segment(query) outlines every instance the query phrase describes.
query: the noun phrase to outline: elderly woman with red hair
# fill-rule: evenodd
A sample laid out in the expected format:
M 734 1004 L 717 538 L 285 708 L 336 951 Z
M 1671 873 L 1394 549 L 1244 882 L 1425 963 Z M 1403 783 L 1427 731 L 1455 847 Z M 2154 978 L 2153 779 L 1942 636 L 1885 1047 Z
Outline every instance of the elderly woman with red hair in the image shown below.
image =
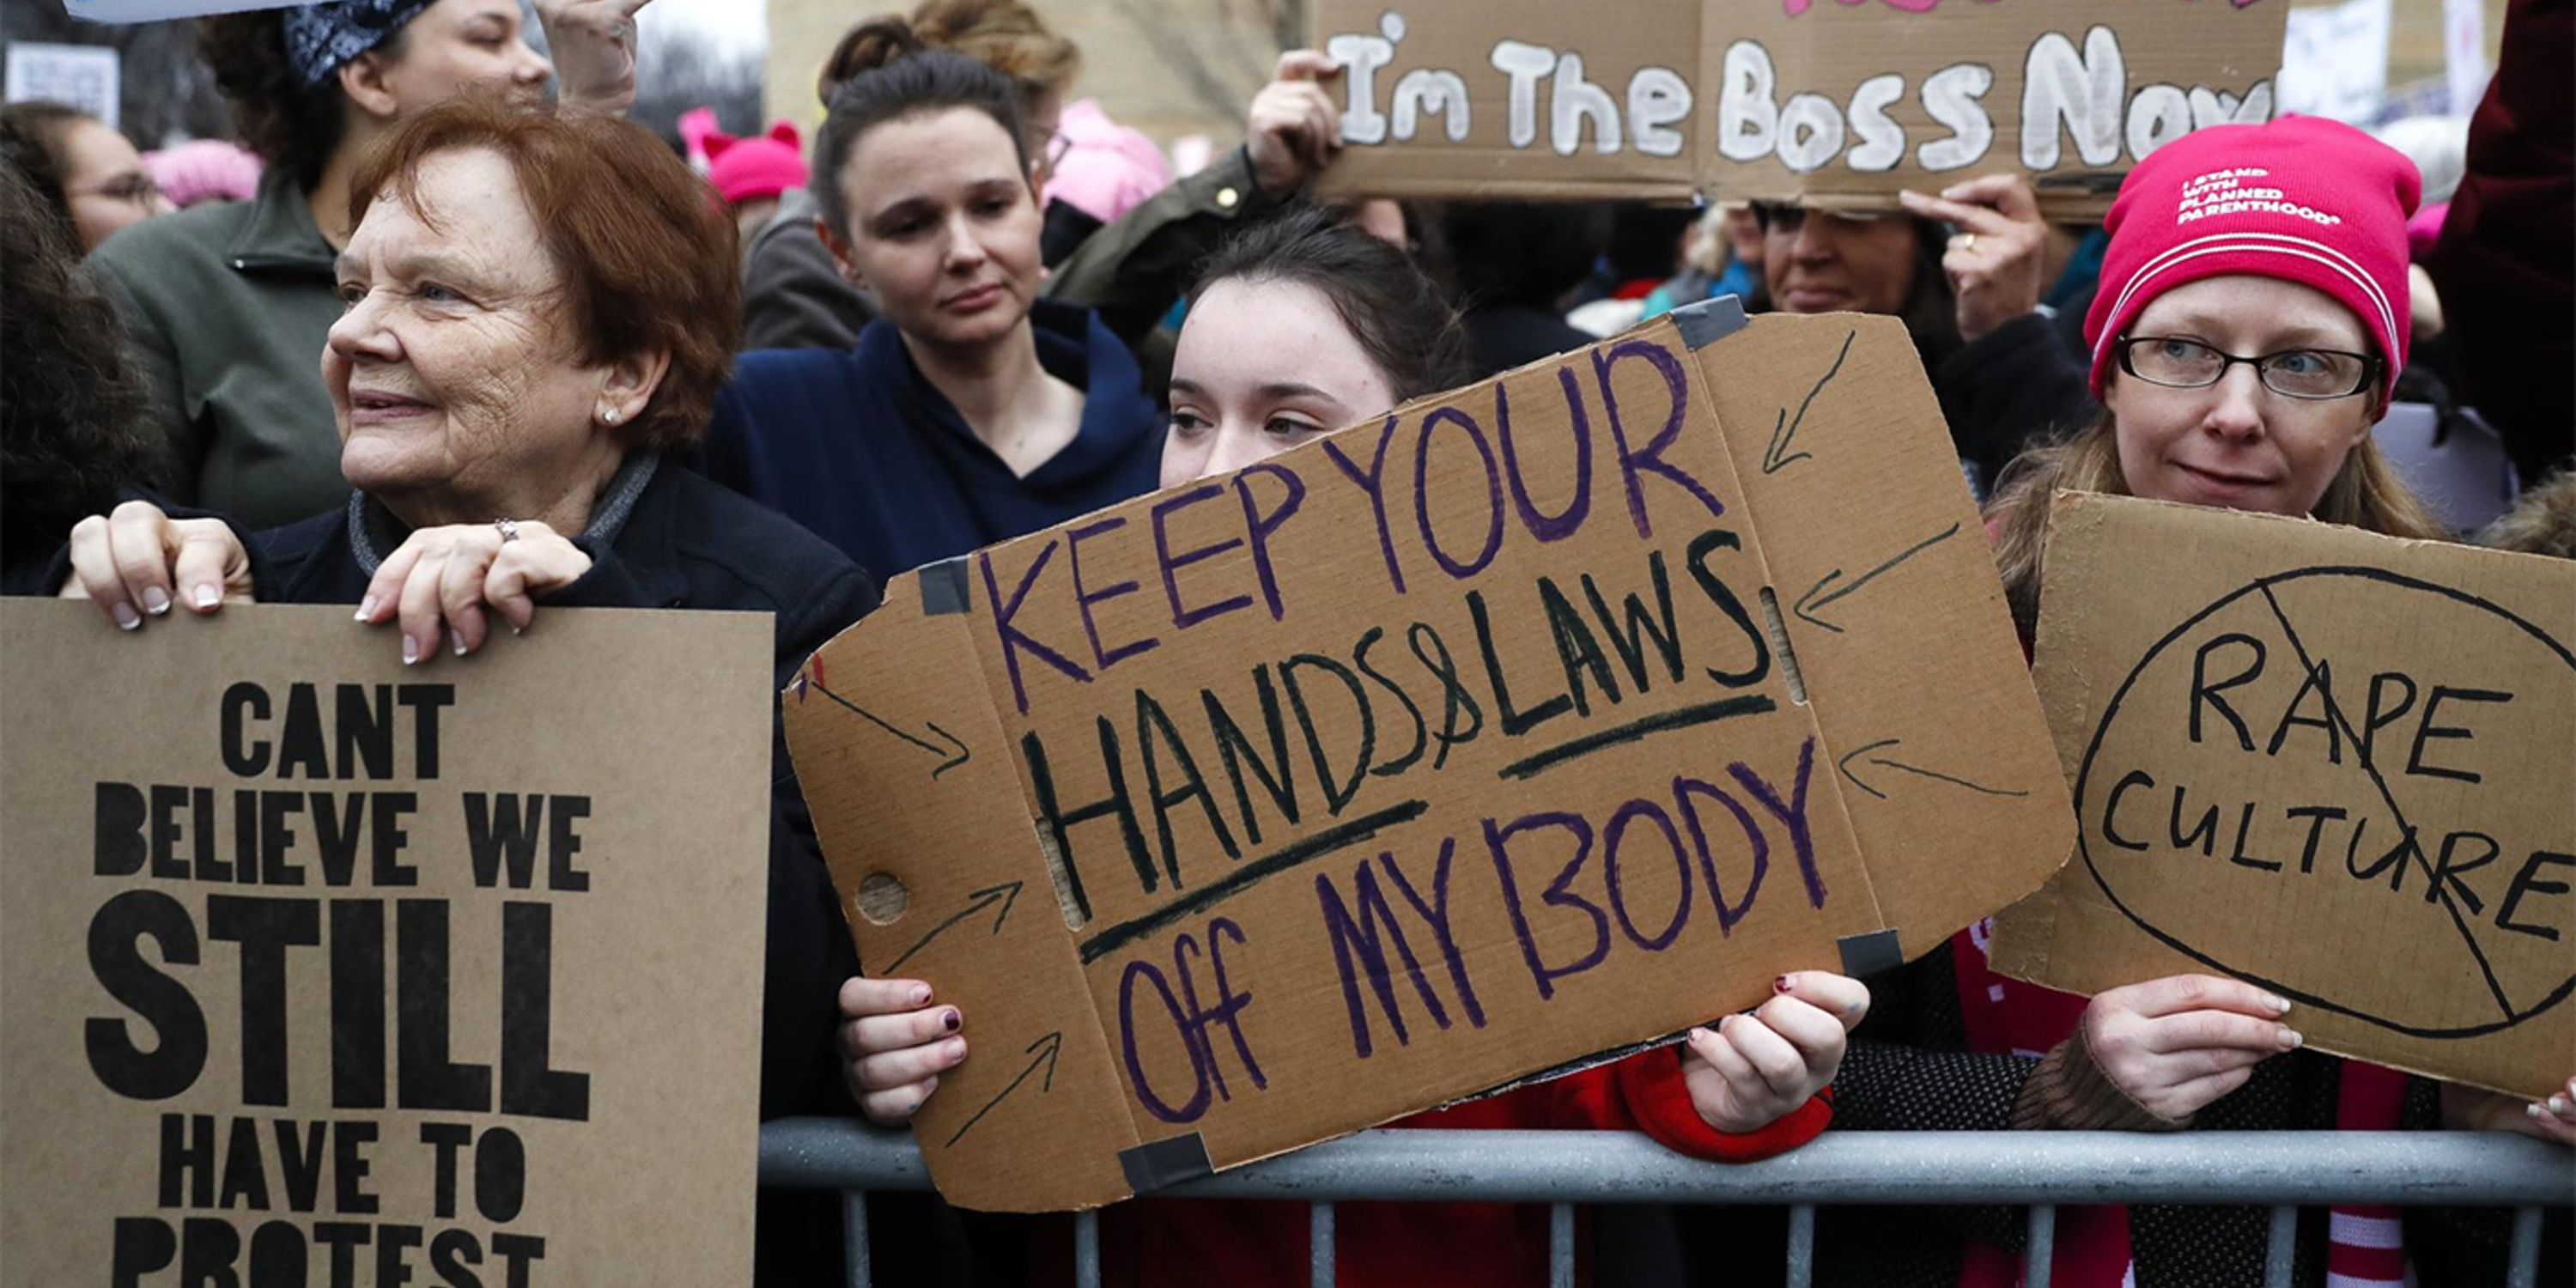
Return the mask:
M 341 509 L 243 541 L 222 520 L 173 517 L 139 500 L 74 528 L 67 595 L 88 597 L 123 630 L 216 611 L 228 599 L 355 605 L 358 632 L 396 626 L 405 662 L 426 668 L 476 649 L 498 625 L 524 631 L 542 605 L 738 610 L 774 615 L 778 679 L 875 602 L 875 588 L 843 555 L 798 527 L 669 461 L 703 431 L 735 346 L 740 304 L 730 221 L 699 181 L 648 132 L 619 120 L 550 113 L 478 96 L 429 111 L 390 137 L 350 186 L 351 235 L 334 270 L 344 310 L 319 358 L 341 439 L 340 469 L 354 489 Z M 835 988 L 857 968 L 782 742 L 768 856 L 770 891 L 761 1101 L 764 1117 L 846 1108 L 832 1052 Z M 790 1222 L 764 1194 L 759 1251 L 763 1280 L 785 1282 L 796 1268 L 838 1264 L 837 1223 L 828 1209 Z

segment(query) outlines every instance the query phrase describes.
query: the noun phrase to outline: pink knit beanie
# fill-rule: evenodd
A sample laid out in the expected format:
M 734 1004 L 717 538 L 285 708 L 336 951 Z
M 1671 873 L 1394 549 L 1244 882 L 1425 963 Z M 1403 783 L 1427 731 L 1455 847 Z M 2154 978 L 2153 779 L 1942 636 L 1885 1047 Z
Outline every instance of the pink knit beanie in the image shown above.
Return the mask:
M 2100 398 L 2119 339 L 2156 296 L 2192 281 L 2237 273 L 2304 283 L 2334 298 L 2355 314 L 2385 362 L 2390 391 L 2406 360 L 2410 333 L 2407 220 L 2418 204 L 2421 179 L 2411 160 L 2359 130 L 2323 117 L 2292 117 L 2261 125 L 2226 125 L 2199 129 L 2153 152 L 2127 176 L 2105 222 L 2110 239 L 2084 335 L 2092 350 L 2091 389 Z

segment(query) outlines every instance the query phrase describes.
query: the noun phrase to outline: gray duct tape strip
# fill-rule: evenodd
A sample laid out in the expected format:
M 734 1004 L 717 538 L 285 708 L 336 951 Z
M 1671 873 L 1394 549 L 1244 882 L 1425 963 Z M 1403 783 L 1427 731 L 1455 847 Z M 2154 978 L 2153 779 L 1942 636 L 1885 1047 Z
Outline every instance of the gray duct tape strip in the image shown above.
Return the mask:
M 1183 1182 L 1212 1174 L 1214 1170 L 1200 1133 L 1192 1132 L 1121 1151 L 1120 1159 L 1127 1182 L 1134 1194 L 1143 1195 Z
M 1687 347 L 1695 352 L 1729 336 L 1747 325 L 1748 319 L 1741 298 L 1726 294 L 1674 309 L 1670 315 L 1677 325 Z
M 1898 930 L 1887 929 L 1882 931 L 1842 937 L 1838 941 L 1844 975 L 1855 977 L 1863 977 L 1901 965 L 1905 959 L 1900 945 Z
M 922 612 L 927 616 L 962 614 L 970 611 L 971 599 L 967 580 L 966 557 L 961 556 L 920 568 L 919 575 L 922 599 Z

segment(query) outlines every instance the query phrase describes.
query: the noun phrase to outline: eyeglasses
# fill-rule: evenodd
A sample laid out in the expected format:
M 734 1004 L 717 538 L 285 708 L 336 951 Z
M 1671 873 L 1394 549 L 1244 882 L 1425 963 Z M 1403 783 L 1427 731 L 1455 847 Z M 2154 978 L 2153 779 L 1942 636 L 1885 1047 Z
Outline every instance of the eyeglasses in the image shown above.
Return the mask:
M 2218 383 L 2232 366 L 2242 363 L 2253 366 L 2262 385 L 2277 395 L 2304 400 L 2328 400 L 2352 396 L 2372 387 L 2380 359 L 2367 354 L 2321 349 L 2292 349 L 2251 357 L 2229 354 L 2199 340 L 2170 337 L 2124 337 L 2119 340 L 2119 365 L 2125 373 L 2156 385 L 2178 388 L 2206 388 Z
M 1749 204 L 1757 223 L 1765 233 L 1777 232 L 1785 236 L 1795 236 L 1801 231 L 1810 212 L 1801 205 L 1784 202 L 1755 201 Z M 1877 211 L 1822 211 L 1826 217 L 1849 224 L 1867 224 L 1886 217 L 1893 212 Z
M 67 190 L 66 197 L 98 196 L 139 206 L 150 206 L 161 194 L 157 184 L 147 172 L 137 171 L 89 188 Z
M 1059 131 L 1050 133 L 1045 140 L 1042 153 L 1047 171 L 1051 174 L 1074 147 L 1074 140 Z

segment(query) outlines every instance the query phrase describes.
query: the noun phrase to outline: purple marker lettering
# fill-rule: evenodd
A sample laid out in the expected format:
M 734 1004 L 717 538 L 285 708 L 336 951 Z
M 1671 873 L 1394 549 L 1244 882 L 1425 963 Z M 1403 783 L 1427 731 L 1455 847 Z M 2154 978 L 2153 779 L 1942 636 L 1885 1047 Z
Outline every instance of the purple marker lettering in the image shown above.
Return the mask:
M 1270 538 L 1302 505 L 1306 489 L 1304 482 L 1295 472 L 1273 464 L 1259 463 L 1245 467 L 1235 476 L 1234 485 L 1244 513 L 1252 555 L 1267 607 L 1274 621 L 1281 620 L 1283 608 L 1270 550 Z M 1249 481 L 1257 475 L 1275 477 L 1285 485 L 1286 492 L 1274 508 L 1265 513 L 1258 508 Z
M 1514 931 L 1541 999 L 1553 998 L 1555 979 L 1585 971 L 1600 963 L 1609 951 L 1609 918 L 1602 909 L 1566 889 L 1592 853 L 1593 838 L 1592 826 L 1579 815 L 1561 812 L 1534 813 L 1499 828 L 1490 817 L 1483 824 L 1485 840 L 1500 880 Z M 1594 922 L 1595 944 L 1587 954 L 1565 967 L 1549 966 L 1541 957 L 1520 896 L 1508 847 L 1512 836 L 1539 827 L 1559 828 L 1575 837 L 1575 851 L 1541 896 L 1543 904 L 1580 909 Z
M 1677 807 L 1690 834 L 1700 867 L 1718 916 L 1722 938 L 1750 911 L 1767 871 L 1768 841 L 1749 811 L 1721 787 L 1679 775 L 1672 781 Z M 1734 816 L 1746 837 L 1751 859 L 1741 898 L 1732 907 L 1726 902 L 1717 873 L 1713 850 L 1697 809 L 1692 804 L 1692 796 L 1703 796 L 1716 800 Z
M 1375 1048 L 1359 981 L 1363 972 L 1400 1045 L 1409 1045 L 1409 1032 L 1397 996 L 1387 950 L 1389 940 L 1425 1006 L 1441 1029 L 1450 1026 L 1446 1011 L 1425 979 L 1418 959 L 1365 858 L 1352 874 L 1353 902 L 1359 908 L 1355 917 L 1328 873 L 1318 873 L 1315 885 L 1324 927 L 1332 948 L 1348 1016 L 1356 1058 L 1370 1058 Z
M 1143 961 L 1130 961 L 1121 976 L 1119 1009 L 1123 1056 L 1138 1098 L 1150 1114 L 1167 1123 L 1184 1124 L 1195 1121 L 1207 1110 L 1211 1095 L 1208 1071 L 1197 1040 L 1168 981 L 1158 969 Z M 1140 1052 L 1134 1009 L 1136 987 L 1141 978 L 1159 995 L 1163 1010 L 1189 1057 L 1194 1084 L 1192 1095 L 1176 1108 L 1160 1096 L 1146 1074 Z
M 1406 592 L 1405 582 L 1393 547 L 1383 491 L 1386 459 L 1399 418 L 1390 414 L 1382 424 L 1370 468 L 1364 472 L 1345 454 L 1332 438 L 1321 440 L 1323 452 L 1347 478 L 1370 498 L 1388 574 L 1394 590 L 1400 595 Z
M 1723 515 L 1726 507 L 1691 475 L 1660 457 L 1676 442 L 1688 418 L 1688 383 L 1678 359 L 1661 346 L 1645 340 L 1633 340 L 1593 353 L 1594 372 L 1623 476 L 1629 511 L 1640 537 L 1652 537 L 1640 476 L 1643 472 L 1660 475 L 1687 491 L 1713 516 Z M 1632 358 L 1644 361 L 1662 376 L 1670 396 L 1670 410 L 1664 424 L 1642 451 L 1631 451 L 1613 386 L 1612 373 L 1618 362 Z
M 1572 494 L 1562 511 L 1550 516 L 1539 509 L 1531 499 L 1516 450 L 1504 386 L 1496 384 L 1496 434 L 1514 505 L 1525 528 L 1541 543 L 1555 542 L 1573 535 L 1587 518 L 1590 499 L 1591 448 L 1588 413 L 1573 369 L 1561 365 L 1557 371 L 1571 423 L 1574 456 Z
M 1440 407 L 1425 415 L 1417 444 L 1414 486 L 1416 519 L 1425 546 L 1435 562 L 1454 579 L 1465 580 L 1483 571 L 1497 555 L 1503 539 L 1503 518 L 1500 475 L 1496 458 L 1479 425 L 1466 413 L 1454 407 Z M 1458 425 L 1481 458 L 1485 474 L 1484 494 L 1488 507 L 1486 536 L 1476 557 L 1463 563 L 1451 558 L 1440 545 L 1431 517 L 1428 483 L 1429 456 L 1440 426 Z
M 1453 984 L 1456 988 L 1470 1026 L 1482 1028 L 1486 1021 L 1468 974 L 1452 926 L 1449 909 L 1449 882 L 1456 839 L 1444 836 L 1434 875 L 1432 900 L 1427 906 L 1389 853 L 1380 853 L 1379 861 L 1391 882 L 1433 929 Z
M 1604 831 L 1604 877 L 1611 908 L 1627 938 L 1641 948 L 1659 952 L 1672 943 L 1688 921 L 1692 894 L 1689 862 L 1670 816 L 1651 800 L 1635 799 L 1622 804 L 1611 818 Z M 1670 920 L 1657 936 L 1641 935 L 1632 920 L 1625 901 L 1620 860 L 1620 843 L 1630 820 L 1641 817 L 1649 820 L 1663 832 L 1672 854 L 1680 887 Z
M 1802 745 L 1792 793 L 1785 805 L 1777 791 L 1741 762 L 1729 765 L 1729 773 L 1766 809 L 1786 824 L 1812 906 L 1822 908 L 1825 898 L 1825 889 L 1815 863 L 1812 840 L 1806 805 L 1809 780 L 1814 756 L 1814 742 L 1811 736 Z
M 1080 544 L 1086 539 L 1126 526 L 1125 518 L 1114 517 L 1072 529 L 1067 535 L 1067 547 L 1076 601 L 1098 669 L 1104 671 L 1127 657 L 1150 651 L 1159 646 L 1159 639 L 1150 636 L 1104 651 L 1091 606 L 1138 591 L 1138 583 L 1132 580 L 1120 582 L 1096 591 L 1085 590 L 1080 558 Z
M 1223 958 L 1222 939 L 1229 937 L 1240 946 L 1248 941 L 1239 924 L 1229 918 L 1220 917 L 1210 920 L 1207 931 L 1207 948 L 1219 1001 L 1218 1009 L 1206 1017 L 1209 1021 L 1225 1024 L 1232 1042 L 1256 1089 L 1266 1089 L 1267 1081 L 1252 1053 L 1242 1028 L 1240 1014 L 1253 1000 L 1248 991 L 1237 993 L 1229 985 Z M 1206 1050 L 1210 1046 L 1202 1029 L 1201 1046 Z M 1214 1064 L 1213 1050 L 1209 1049 L 1210 1063 Z
M 1222 486 L 1211 482 L 1158 502 L 1151 508 L 1158 565 L 1176 628 L 1185 629 L 1200 622 L 1249 606 L 1250 596 L 1239 595 L 1200 608 L 1184 608 L 1177 584 L 1177 573 L 1183 568 L 1244 544 L 1241 537 L 1231 537 L 1223 541 L 1174 554 L 1170 546 L 1167 523 L 1171 515 L 1223 494 Z
M 987 588 L 988 600 L 998 606 L 992 618 L 1013 687 L 1017 710 L 1025 716 L 1030 710 L 1019 664 L 1019 653 L 1026 652 L 1075 680 L 1090 683 L 1091 675 L 1069 659 L 1014 626 L 1012 621 L 1055 550 L 1055 540 L 1049 537 L 1038 558 L 1024 572 L 1007 602 L 999 593 L 990 550 L 978 554 L 978 562 Z

